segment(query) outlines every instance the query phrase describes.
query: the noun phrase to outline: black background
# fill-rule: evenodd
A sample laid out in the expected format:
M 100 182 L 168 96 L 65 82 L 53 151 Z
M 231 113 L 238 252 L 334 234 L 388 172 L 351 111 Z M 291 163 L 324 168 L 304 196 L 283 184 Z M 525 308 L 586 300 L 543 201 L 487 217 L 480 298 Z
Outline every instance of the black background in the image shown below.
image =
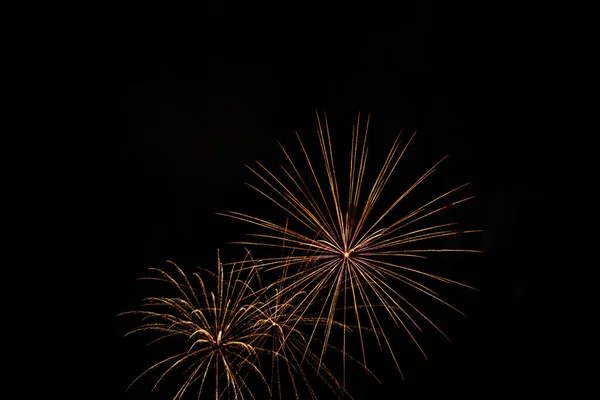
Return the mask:
M 406 133 L 418 132 L 411 154 L 401 163 L 410 180 L 444 155 L 451 154 L 441 171 L 447 182 L 473 182 L 470 192 L 478 197 L 465 207 L 467 225 L 486 230 L 475 243 L 486 253 L 464 262 L 463 276 L 482 290 L 477 294 L 458 291 L 452 299 L 464 306 L 468 319 L 455 315 L 445 322 L 452 344 L 433 334 L 424 336 L 429 362 L 410 354 L 402 364 L 406 381 L 401 381 L 389 359 L 373 357 L 385 380 L 381 386 L 362 378 L 361 370 L 349 375 L 354 398 L 411 398 L 430 394 L 475 398 L 548 390 L 552 375 L 548 352 L 545 299 L 539 290 L 545 275 L 553 274 L 543 250 L 549 245 L 551 232 L 542 228 L 553 207 L 543 191 L 555 175 L 548 133 L 548 108 L 553 90 L 539 71 L 538 55 L 547 45 L 529 34 L 524 14 L 504 10 L 440 9 L 425 2 L 393 8 L 373 4 L 367 7 L 282 9 L 256 5 L 233 9 L 221 4 L 193 10 L 122 10 L 107 31 L 111 37 L 106 75 L 110 77 L 107 119 L 111 128 L 103 140 L 109 148 L 102 171 L 103 205 L 100 215 L 108 229 L 101 239 L 106 259 L 98 280 L 106 332 L 97 346 L 98 376 L 109 399 L 170 398 L 174 393 L 164 389 L 151 396 L 148 381 L 126 393 L 126 386 L 151 363 L 153 350 L 134 338 L 122 338 L 132 322 L 113 317 L 118 313 L 137 307 L 145 291 L 135 279 L 146 274 L 147 268 L 161 266 L 169 259 L 186 268 L 215 265 L 217 247 L 226 252 L 228 240 L 239 239 L 248 228 L 214 214 L 229 209 L 245 210 L 265 203 L 243 183 L 253 178 L 243 165 L 258 160 L 275 167 L 283 160 L 276 141 L 292 149 L 295 145 L 295 131 L 308 140 L 315 140 L 315 110 L 326 112 L 340 143 L 347 139 L 358 112 L 371 115 L 370 149 L 385 152 L 401 128 Z

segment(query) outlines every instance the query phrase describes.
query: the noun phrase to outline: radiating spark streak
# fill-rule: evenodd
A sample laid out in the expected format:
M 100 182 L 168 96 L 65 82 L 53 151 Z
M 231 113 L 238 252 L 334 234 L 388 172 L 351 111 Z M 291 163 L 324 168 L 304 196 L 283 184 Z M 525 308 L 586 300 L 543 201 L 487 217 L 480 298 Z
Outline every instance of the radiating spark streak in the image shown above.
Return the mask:
M 303 219 L 298 220 L 310 229 L 315 229 L 310 224 L 316 224 L 318 228 L 322 228 L 319 224 L 320 222 L 307 208 L 303 206 L 302 202 L 297 199 L 285 185 L 261 164 L 257 164 L 264 169 L 275 182 L 284 189 L 284 193 L 278 189 L 259 173 L 250 167 L 247 168 L 251 171 L 270 187 L 274 192 L 280 196 L 293 208 L 298 212 L 302 213 L 308 222 Z M 266 197 L 283 209 L 291 214 L 295 214 L 290 212 L 288 208 L 266 194 L 260 189 L 252 185 L 247 184 L 252 188 Z
M 299 142 L 305 157 L 305 159 L 311 171 L 312 176 L 321 196 L 321 198 L 329 216 L 329 220 L 333 220 L 329 205 L 324 194 L 319 181 L 314 170 L 312 163 L 304 145 L 301 140 L 297 132 L 296 136 Z M 327 221 L 326 218 L 322 220 Z
M 445 157 L 439 161 L 424 174 L 408 189 L 397 199 L 392 204 L 379 218 L 372 226 L 367 232 L 367 233 L 380 223 L 399 203 L 424 181 L 428 177 L 435 171 L 438 165 L 446 159 Z M 372 208 L 375 202 L 375 199 L 369 203 Z M 383 190 L 383 188 L 380 189 Z
M 383 305 L 388 309 L 389 303 L 381 295 L 381 293 L 385 294 L 394 305 L 398 308 L 404 312 L 401 306 L 385 291 L 384 287 L 390 290 L 394 293 L 393 289 L 392 289 L 386 284 L 384 280 L 376 280 L 373 276 L 373 272 L 379 272 L 375 270 L 369 270 L 360 266 L 362 265 L 355 264 L 355 268 L 358 273 L 362 276 L 364 281 L 369 285 L 372 290 L 380 300 Z M 390 308 L 390 315 L 396 320 L 401 320 L 401 317 L 397 315 L 393 308 Z M 405 313 L 408 318 L 412 321 L 414 325 L 418 327 L 417 323 L 407 314 Z
M 473 196 L 472 196 L 450 204 L 432 211 L 415 219 L 410 221 L 403 225 L 396 227 L 394 227 L 393 231 L 403 228 L 409 225 L 418 221 L 426 218 L 437 213 L 445 210 L 453 206 L 474 198 Z M 410 215 L 410 217 L 416 215 L 416 211 L 414 214 Z M 390 229 L 392 228 L 391 226 Z
M 363 343 L 363 339 L 362 326 L 358 312 L 358 305 L 356 301 L 356 296 L 354 288 L 354 282 L 352 270 L 349 274 L 350 287 L 352 292 L 352 296 L 355 314 L 358 326 L 359 337 L 361 345 Z M 361 346 L 361 350 L 363 358 L 366 364 L 366 355 L 365 350 L 363 346 Z M 344 306 L 346 305 L 346 301 L 344 301 Z M 370 320 L 370 314 L 369 317 Z M 345 313 L 345 308 L 344 311 Z M 345 320 L 344 323 L 345 325 Z
M 323 303 L 319 317 L 320 317 L 325 308 L 328 303 L 329 298 L 332 297 L 332 300 L 329 304 L 329 308 L 327 320 L 325 336 L 324 343 L 328 344 L 331 331 L 331 327 L 334 321 L 334 313 L 335 311 L 343 274 L 343 270 L 339 268 L 332 268 L 333 273 L 337 275 L 334 279 L 335 285 L 331 285 L 326 298 Z M 322 360 L 325 353 L 326 348 L 325 346 L 322 348 L 320 360 Z M 316 327 L 311 335 L 311 339 L 313 337 Z
M 336 176 L 331 145 L 331 140 L 329 132 L 329 128 L 326 116 L 325 118 L 326 132 L 326 136 L 324 135 L 321 122 L 317 113 L 319 136 L 319 140 L 324 160 L 328 181 L 329 187 L 331 191 L 335 212 L 339 226 L 339 232 L 343 232 L 343 228 L 341 224 L 341 212 L 339 202 L 339 193 Z
M 310 204 L 310 208 L 303 205 L 298 197 L 292 195 L 288 200 L 292 202 L 304 213 L 311 224 L 315 225 L 314 229 L 322 230 L 326 232 L 334 231 L 329 222 L 321 211 L 313 197 L 305 192 L 305 189 L 301 188 L 294 177 L 283 167 L 281 168 L 294 185 L 298 188 L 300 192 Z M 304 181 L 302 185 L 306 185 Z M 324 226 L 320 225 L 324 223 Z
M 408 271 L 419 275 L 426 276 L 429 278 L 440 281 L 445 283 L 449 283 L 465 287 L 474 290 L 478 290 L 471 286 L 465 284 L 458 281 L 452 280 L 438 275 L 427 273 L 423 271 L 392 263 L 387 262 L 382 260 L 375 260 L 371 259 L 368 263 L 375 264 L 380 264 L 391 267 L 395 269 L 400 269 L 404 271 Z M 386 270 L 391 273 L 393 271 Z
M 393 228 L 415 215 L 427 209 L 431 205 L 457 191 L 471 184 L 470 183 L 466 183 L 455 188 L 448 191 L 432 200 L 410 213 L 405 216 L 405 217 L 398 220 L 390 225 L 389 229 Z M 403 225 L 395 229 L 396 230 L 407 225 Z M 468 198 L 464 200 L 473 199 L 473 196 Z M 448 207 L 446 206 L 439 209 L 442 210 Z M 431 213 L 426 216 L 432 215 Z M 459 204 L 458 202 L 453 204 Z
M 433 290 L 428 287 L 413 280 L 404 276 L 396 276 L 398 280 L 419 291 L 451 308 L 460 314 L 465 315 L 464 313 L 455 307 L 441 299 Z M 377 267 L 374 263 L 369 265 L 376 271 L 387 274 L 392 275 L 393 272 Z M 404 298 L 398 293 L 395 294 L 404 301 Z M 385 285 L 388 289 L 392 290 L 389 286 Z M 408 304 L 412 304 L 410 302 L 406 301 Z
M 401 238 L 419 233 L 447 227 L 451 226 L 455 226 L 458 224 L 453 222 L 454 223 L 448 223 L 436 225 L 412 231 L 402 234 L 394 236 L 390 239 L 383 239 L 381 242 L 385 243 L 389 241 L 392 241 L 397 238 Z M 386 234 L 390 235 L 394 231 L 388 230 L 387 229 Z
M 363 278 L 371 288 L 384 307 L 387 311 L 389 315 L 393 317 L 394 322 L 398 323 L 399 322 L 421 352 L 426 359 L 427 357 L 424 351 L 410 330 L 405 324 L 403 320 L 399 317 L 393 309 L 388 306 L 388 304 L 375 287 L 378 287 L 387 297 L 391 299 L 398 308 L 414 323 L 414 320 L 406 313 L 402 307 L 398 305 L 388 293 L 380 287 L 380 286 L 377 282 L 373 282 L 365 276 L 365 272 L 361 269 L 357 269 L 359 273 L 363 276 Z M 384 339 L 397 366 L 400 372 L 400 368 L 393 353 L 393 350 L 387 339 L 387 335 L 383 335 Z

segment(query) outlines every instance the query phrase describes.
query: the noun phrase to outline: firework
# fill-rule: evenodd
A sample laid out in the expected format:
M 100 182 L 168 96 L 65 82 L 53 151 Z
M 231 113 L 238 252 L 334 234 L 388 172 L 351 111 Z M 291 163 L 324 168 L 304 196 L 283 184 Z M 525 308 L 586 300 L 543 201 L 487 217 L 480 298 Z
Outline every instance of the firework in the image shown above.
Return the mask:
M 361 138 L 360 115 L 352 131 L 347 192 L 342 196 L 336 169 L 327 119 L 322 123 L 317 112 L 317 130 L 324 170 L 320 171 L 297 133 L 297 138 L 303 154 L 304 168 L 279 144 L 287 161 L 278 174 L 257 162 L 255 167 L 247 166 L 262 185 L 247 184 L 283 212 L 295 227 L 236 211 L 229 211 L 219 214 L 260 227 L 262 232 L 250 234 L 255 239 L 236 243 L 279 248 L 281 240 L 287 240 L 288 255 L 267 256 L 260 261 L 261 266 L 270 270 L 290 269 L 291 273 L 278 281 L 282 286 L 277 295 L 302 292 L 306 294 L 289 311 L 299 317 L 285 337 L 291 337 L 295 325 L 311 310 L 315 310 L 316 319 L 325 321 L 319 365 L 329 345 L 331 332 L 336 323 L 346 327 L 352 317 L 357 328 L 364 365 L 366 361 L 364 334 L 374 332 L 378 347 L 388 349 L 398 370 L 402 373 L 381 319 L 383 315 L 389 316 L 395 324 L 406 332 L 426 358 L 415 336 L 423 321 L 443 334 L 442 330 L 408 298 L 406 292 L 416 291 L 460 312 L 446 301 L 430 286 L 432 281 L 469 287 L 464 284 L 430 272 L 419 266 L 400 262 L 427 258 L 428 253 L 453 252 L 481 252 L 473 249 L 439 248 L 421 245 L 437 239 L 480 231 L 457 229 L 456 223 L 430 224 L 433 217 L 474 197 L 454 198 L 468 183 L 445 191 L 419 207 L 404 212 L 401 217 L 394 217 L 404 200 L 435 171 L 445 158 L 434 165 L 378 213 L 382 193 L 413 138 L 414 134 L 403 144 L 399 133 L 372 185 L 366 190 L 366 183 L 368 118 Z M 342 348 L 344 372 L 346 367 L 346 329 L 342 329 Z M 315 340 L 317 328 L 324 324 L 314 324 L 306 348 Z
M 198 272 L 189 278 L 179 266 L 170 262 L 173 272 L 164 269 L 150 268 L 157 276 L 143 279 L 167 283 L 174 291 L 171 297 L 149 297 L 145 299 L 141 310 L 122 314 L 142 316 L 142 324 L 127 334 L 146 332 L 159 335 L 152 343 L 165 339 L 175 340 L 182 350 L 166 358 L 150 367 L 131 383 L 130 387 L 142 376 L 152 371 L 164 368 L 153 389 L 171 372 L 183 369 L 184 381 L 173 398 L 180 399 L 194 384 L 198 384 L 198 399 L 206 386 L 213 385 L 216 399 L 228 396 L 236 399 L 255 398 L 247 382 L 250 376 L 258 380 L 268 389 L 268 385 L 258 362 L 259 353 L 264 350 L 257 345 L 260 335 L 254 327 L 254 293 L 251 288 L 252 281 L 256 278 L 256 270 L 241 263 L 225 271 L 219 256 L 216 274 L 203 268 L 199 271 L 216 278 L 216 289 L 210 292 L 205 285 L 205 281 Z

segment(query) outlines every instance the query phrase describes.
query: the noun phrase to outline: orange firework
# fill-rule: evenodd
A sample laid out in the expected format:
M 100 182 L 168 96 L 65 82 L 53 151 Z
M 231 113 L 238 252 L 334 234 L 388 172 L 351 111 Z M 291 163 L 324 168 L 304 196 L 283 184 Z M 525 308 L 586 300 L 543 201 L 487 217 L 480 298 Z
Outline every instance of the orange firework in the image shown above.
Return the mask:
M 337 324 L 342 325 L 342 348 L 344 371 L 346 356 L 346 335 L 349 317 L 353 317 L 358 332 L 363 360 L 366 366 L 365 341 L 364 336 L 368 331 L 374 334 L 379 347 L 388 349 L 400 373 L 400 367 L 380 318 L 387 314 L 398 327 L 406 331 L 421 352 L 426 355 L 413 334 L 422 329 L 419 320 L 423 320 L 443 334 L 433 321 L 406 297 L 405 288 L 419 292 L 459 312 L 432 288 L 427 280 L 473 288 L 457 281 L 431 273 L 416 265 L 408 265 L 398 260 L 426 259 L 428 253 L 453 252 L 478 253 L 480 250 L 428 247 L 419 246 L 435 239 L 481 231 L 457 229 L 455 222 L 431 224 L 432 217 L 473 197 L 452 198 L 469 184 L 464 184 L 444 192 L 419 207 L 404 212 L 400 218 L 394 216 L 405 199 L 434 172 L 445 158 L 435 164 L 377 214 L 375 206 L 381 203 L 383 191 L 415 134 L 402 144 L 400 134 L 393 143 L 375 180 L 365 194 L 366 182 L 368 117 L 362 138 L 360 132 L 360 114 L 352 132 L 347 192 L 347 199 L 342 199 L 327 120 L 322 123 L 317 112 L 317 132 L 325 171 L 320 171 L 297 133 L 305 167 L 294 161 L 286 149 L 280 144 L 287 163 L 278 174 L 257 162 L 256 167 L 247 166 L 263 185 L 248 185 L 284 212 L 294 227 L 237 211 L 229 211 L 219 214 L 261 227 L 262 232 L 251 234 L 255 239 L 236 243 L 280 248 L 281 241 L 286 240 L 289 254 L 268 256 L 258 263 L 269 270 L 290 269 L 290 276 L 282 276 L 277 284 L 281 286 L 278 295 L 305 292 L 290 312 L 298 317 L 286 337 L 291 337 L 295 325 L 312 309 L 318 321 L 325 320 L 319 366 L 329 345 L 332 328 Z M 315 323 L 305 348 L 317 337 L 315 333 L 320 324 Z

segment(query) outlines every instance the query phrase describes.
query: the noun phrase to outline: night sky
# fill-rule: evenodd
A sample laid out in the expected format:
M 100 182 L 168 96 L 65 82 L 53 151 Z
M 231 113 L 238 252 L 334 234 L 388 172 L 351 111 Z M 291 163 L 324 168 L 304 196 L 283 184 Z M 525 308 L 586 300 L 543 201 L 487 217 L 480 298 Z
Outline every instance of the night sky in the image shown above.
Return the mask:
M 122 337 L 135 321 L 114 317 L 117 313 L 136 308 L 147 291 L 136 279 L 170 259 L 189 271 L 199 265 L 214 268 L 217 248 L 226 255 L 230 240 L 241 239 L 251 227 L 214 214 L 228 210 L 258 210 L 267 203 L 243 183 L 254 179 L 244 165 L 258 160 L 274 168 L 284 161 L 276 141 L 297 152 L 295 130 L 307 141 L 315 141 L 316 110 L 327 113 L 335 143 L 346 145 L 358 112 L 371 115 L 370 147 L 375 155 L 386 151 L 400 130 L 407 134 L 417 131 L 416 141 L 399 167 L 400 182 L 409 182 L 446 154 L 451 155 L 440 170 L 439 185 L 472 182 L 468 193 L 477 197 L 459 213 L 463 225 L 486 230 L 470 243 L 486 253 L 454 259 L 459 277 L 480 288 L 479 294 L 456 288 L 447 297 L 469 314 L 467 318 L 441 310 L 438 316 L 452 343 L 431 332 L 423 334 L 423 345 L 431 359 L 425 362 L 411 348 L 400 362 L 406 377 L 403 383 L 387 356 L 371 356 L 384 382 L 381 386 L 364 378 L 360 369 L 349 375 L 355 399 L 402 398 L 435 395 L 487 398 L 491 394 L 511 395 L 538 390 L 547 379 L 540 368 L 545 351 L 540 336 L 542 298 L 534 294 L 542 265 L 539 253 L 550 233 L 538 229 L 550 207 L 541 192 L 551 175 L 547 162 L 542 86 L 532 67 L 534 58 L 527 45 L 500 32 L 506 12 L 485 10 L 475 21 L 460 10 L 437 10 L 425 2 L 417 6 L 409 3 L 392 12 L 383 6 L 349 10 L 342 30 L 325 26 L 334 12 L 287 10 L 274 26 L 265 27 L 270 10 L 239 9 L 234 12 L 221 5 L 194 13 L 181 9 L 161 12 L 124 11 L 115 28 L 119 33 L 110 50 L 111 131 L 105 178 L 110 215 L 109 263 L 104 267 L 106 334 L 98 355 L 107 363 L 101 385 L 111 399 L 173 398 L 171 387 L 150 395 L 149 379 L 125 394 L 126 386 L 165 348 L 145 348 L 142 339 Z M 418 195 L 425 202 L 433 192 L 431 188 Z M 517 17 L 512 18 L 514 29 L 523 29 Z M 318 148 L 312 146 L 313 155 L 319 157 Z

